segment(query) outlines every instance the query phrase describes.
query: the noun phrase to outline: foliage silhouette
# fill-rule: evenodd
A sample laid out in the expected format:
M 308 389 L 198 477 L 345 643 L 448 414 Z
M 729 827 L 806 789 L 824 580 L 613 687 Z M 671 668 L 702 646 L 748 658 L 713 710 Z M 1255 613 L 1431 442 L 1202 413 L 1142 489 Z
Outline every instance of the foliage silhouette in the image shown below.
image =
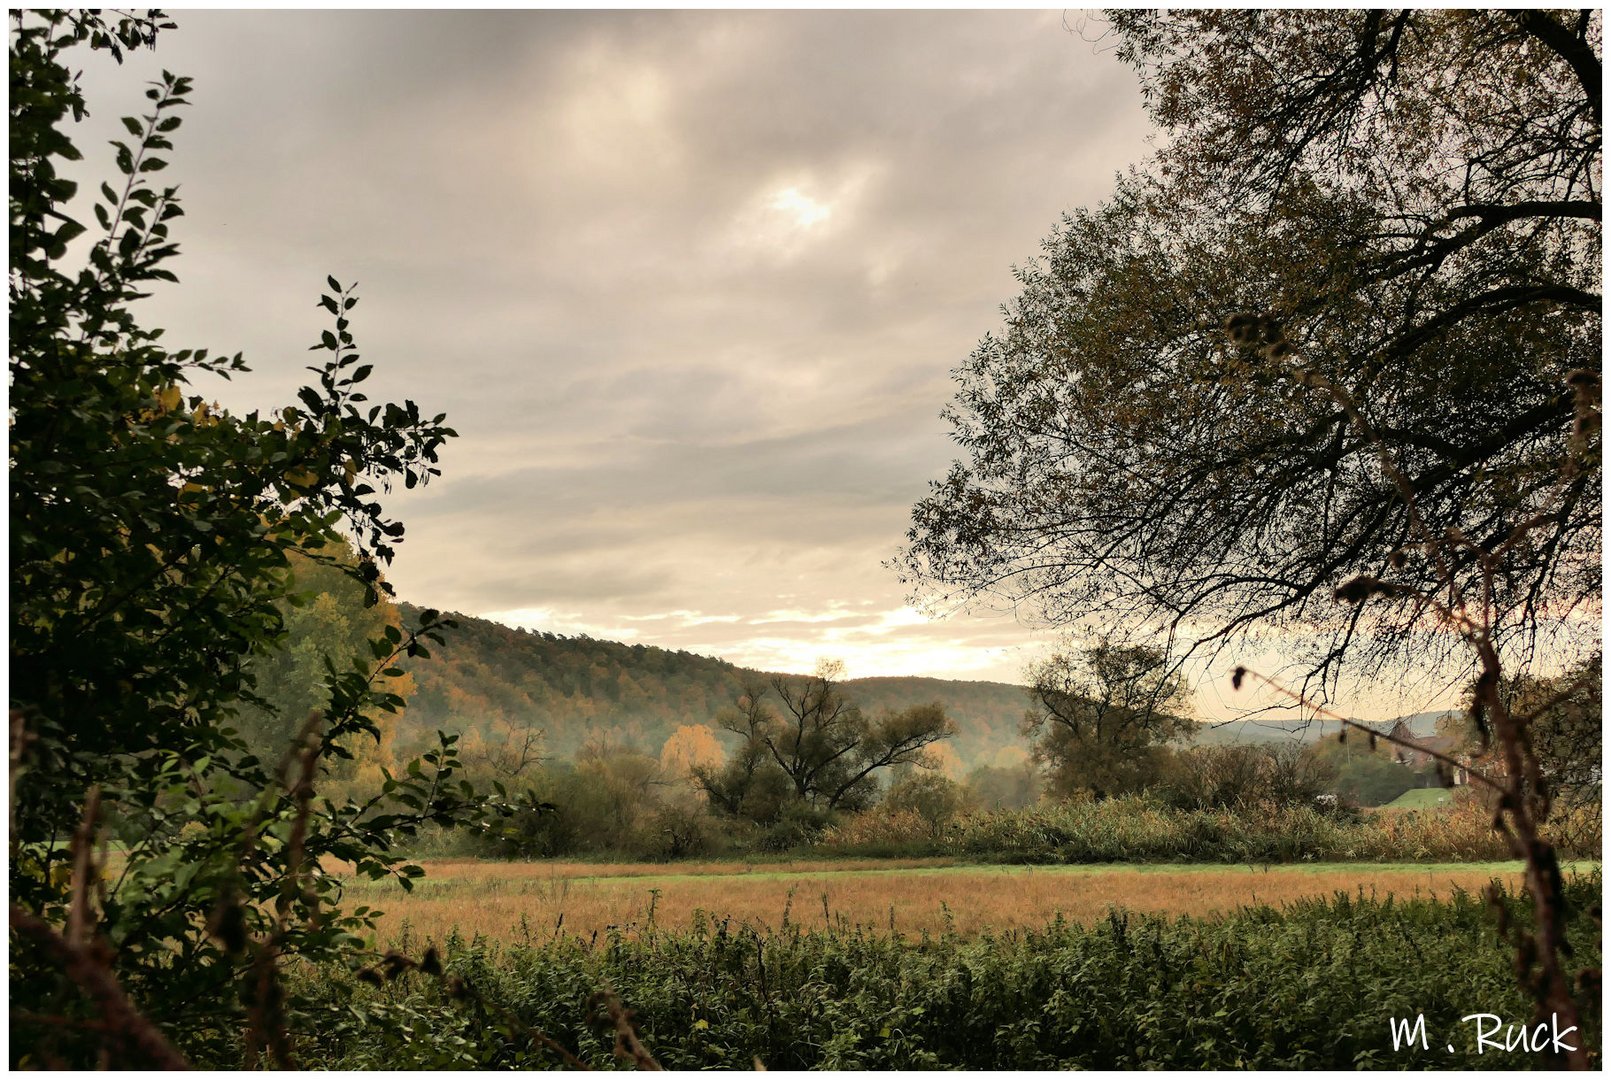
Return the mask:
M 397 481 L 410 488 L 437 475 L 437 452 L 454 431 L 410 402 L 369 405 L 349 320 L 358 295 L 332 277 L 319 301 L 332 323 L 319 337 L 313 382 L 274 414 L 232 415 L 196 391 L 206 379 L 246 370 L 241 357 L 165 348 L 161 330 L 142 327 L 132 307 L 155 284 L 174 281 L 172 224 L 182 213 L 177 188 L 153 186 L 191 91 L 190 80 L 166 72 L 147 93 L 148 112 L 122 120 L 129 139 L 113 142 L 117 179 L 80 201 L 58 164 L 80 158 L 66 124 L 87 112 L 70 60 L 81 47 L 111 53 L 154 46 L 165 16 L 14 11 L 10 43 L 11 711 L 11 995 L 30 1009 L 13 1020 L 10 1063 L 62 1067 L 164 1064 L 163 1045 L 240 1064 L 293 1065 L 299 999 L 283 981 L 284 958 L 341 963 L 358 956 L 372 915 L 338 909 L 339 883 L 318 870 L 327 857 L 408 887 L 421 871 L 396 856 L 396 845 L 424 824 L 481 821 L 491 805 L 456 780 L 455 737 L 446 736 L 365 802 L 316 798 L 318 783 L 403 704 L 392 686 L 402 656 L 424 656 L 451 623 L 427 611 L 408 630 L 385 620 L 356 656 L 325 656 L 317 709 L 287 719 L 293 737 L 265 760 L 235 728 L 244 710 L 272 710 L 254 675 L 283 641 L 291 559 L 313 560 L 348 576 L 368 606 L 391 592 L 381 573 L 405 531 L 377 499 Z M 162 1038 L 130 1038 L 130 1014 L 151 1022 Z M 93 212 L 98 233 L 74 218 L 80 205 Z M 118 830 L 123 850 L 106 855 L 107 830 Z M 335 554 L 350 541 L 355 559 Z

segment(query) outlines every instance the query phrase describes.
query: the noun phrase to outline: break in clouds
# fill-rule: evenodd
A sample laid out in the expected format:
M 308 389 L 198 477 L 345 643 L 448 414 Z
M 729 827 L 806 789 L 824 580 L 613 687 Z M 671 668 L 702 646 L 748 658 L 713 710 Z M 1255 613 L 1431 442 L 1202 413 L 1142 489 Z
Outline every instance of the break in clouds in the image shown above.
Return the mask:
M 457 427 L 439 483 L 391 497 L 409 531 L 390 575 L 403 599 L 535 627 L 689 649 L 768 669 L 808 670 L 819 657 L 844 658 L 850 675 L 917 674 L 1014 680 L 1045 639 L 1006 614 L 926 620 L 907 608 L 903 587 L 883 565 L 902 540 L 910 507 L 954 456 L 939 412 L 951 395 L 950 371 L 1000 319 L 998 306 L 1016 292 L 1011 265 L 1032 258 L 1062 212 L 1104 198 L 1116 173 L 1146 157 L 1148 129 L 1133 76 L 1060 12 L 477 12 L 184 12 L 164 42 L 159 66 L 194 76 L 198 93 L 171 160 L 188 209 L 180 230 L 183 287 L 156 295 L 146 313 L 171 345 L 245 351 L 253 375 L 201 390 L 240 410 L 289 402 L 323 320 L 314 307 L 326 273 L 361 283 L 353 330 L 374 374 L 373 399 L 411 398 Z M 118 71 L 86 73 L 87 98 L 100 109 L 79 141 L 91 176 L 121 112 L 136 113 L 158 59 L 140 53 Z

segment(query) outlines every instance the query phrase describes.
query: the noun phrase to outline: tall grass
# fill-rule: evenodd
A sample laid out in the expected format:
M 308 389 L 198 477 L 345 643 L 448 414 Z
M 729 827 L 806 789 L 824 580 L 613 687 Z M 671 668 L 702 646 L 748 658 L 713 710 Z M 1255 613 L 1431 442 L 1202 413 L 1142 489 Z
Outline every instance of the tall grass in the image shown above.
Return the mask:
M 1174 861 L 1260 864 L 1305 861 L 1485 861 L 1510 859 L 1512 852 L 1491 825 L 1491 812 L 1474 802 L 1422 812 L 1364 815 L 1336 812 L 1303 805 L 1256 804 L 1227 809 L 1177 809 L 1148 794 L 1097 801 L 1045 803 L 1021 810 L 976 812 L 958 816 L 936 832 L 913 814 L 872 812 L 850 819 L 826 831 L 814 846 L 820 853 L 839 855 L 945 855 L 1007 862 L 1078 863 Z M 1598 855 L 1598 829 L 1591 848 L 1585 841 L 1562 855 Z
M 1114 912 L 1089 929 L 1060 920 L 1042 928 L 966 939 L 950 932 L 913 937 L 850 927 L 764 931 L 706 917 L 686 931 L 565 938 L 504 948 L 484 940 L 450 940 L 445 950 L 448 973 L 476 987 L 473 1004 L 449 1001 L 441 982 L 413 975 L 377 989 L 360 984 L 343 971 L 314 971 L 325 1015 L 302 1059 L 321 1068 L 542 1067 L 559 1061 L 529 1037 L 493 1035 L 488 1022 L 509 1015 L 567 1046 L 592 1066 L 613 1067 L 612 1036 L 589 1023 L 586 1000 L 595 989 L 609 986 L 636 1013 L 643 1041 L 665 1067 L 878 1069 L 1538 1067 L 1548 1060 L 1519 1050 L 1478 1052 L 1466 1015 L 1486 1011 L 1518 1023 L 1531 1019 L 1532 1002 L 1516 988 L 1510 950 L 1496 941 L 1493 913 L 1470 893 L 1445 901 L 1380 901 L 1343 893 L 1282 908 L 1246 908 L 1224 918 L 1175 920 Z M 1568 884 L 1575 966 L 1599 968 L 1599 874 Z M 1394 1051 L 1388 1021 L 1425 1015 L 1432 1048 Z M 1511 919 L 1525 923 L 1529 907 L 1512 895 L 1505 901 Z M 1576 1035 L 1598 1048 L 1598 1026 Z M 398 1028 L 431 1036 L 400 1040 Z M 1598 1018 L 1597 999 L 1584 1015 Z

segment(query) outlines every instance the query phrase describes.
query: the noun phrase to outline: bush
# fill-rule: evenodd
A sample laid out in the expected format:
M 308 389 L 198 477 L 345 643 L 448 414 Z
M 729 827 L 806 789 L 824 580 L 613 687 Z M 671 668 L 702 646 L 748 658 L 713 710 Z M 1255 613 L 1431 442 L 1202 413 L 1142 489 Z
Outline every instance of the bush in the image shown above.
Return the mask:
M 452 622 L 425 610 L 412 631 L 382 619 L 321 649 L 312 695 L 258 730 L 292 737 L 250 740 L 242 729 L 269 707 L 268 661 L 285 646 L 293 561 L 322 562 L 346 577 L 367 607 L 391 592 L 382 575 L 405 531 L 376 498 L 396 484 L 412 489 L 436 476 L 440 448 L 455 432 L 410 401 L 370 403 L 349 319 L 359 297 L 330 277 L 311 384 L 274 412 L 229 413 L 201 392 L 246 367 L 240 357 L 165 348 L 161 329 L 140 325 L 137 302 L 173 274 L 179 188 L 154 186 L 188 103 L 190 80 L 164 72 L 141 117 L 125 116 L 108 182 L 79 191 L 63 164 L 80 158 L 68 124 L 87 113 L 74 55 L 153 47 L 166 16 L 32 10 L 13 12 L 10 45 L 10 307 L 11 683 L 10 962 L 11 1064 L 61 1068 L 174 1066 L 173 1040 L 227 1054 L 227 1065 L 294 1067 L 290 1043 L 302 1015 L 279 979 L 282 962 L 359 960 L 365 912 L 342 913 L 337 883 L 317 869 L 325 858 L 410 884 L 421 870 L 396 858 L 397 845 L 424 825 L 483 820 L 494 807 L 460 783 L 453 736 L 385 780 L 373 800 L 332 799 L 324 781 L 351 776 L 351 760 L 384 736 L 379 720 L 401 709 L 399 660 L 426 655 Z M 100 860 L 108 832 L 127 842 L 115 875 Z M 335 557 L 345 537 L 357 558 Z
M 1044 802 L 1020 811 L 989 810 L 960 814 L 935 834 L 919 830 L 916 820 L 878 813 L 848 820 L 823 834 L 814 847 L 817 852 L 841 855 L 937 854 L 1013 863 L 1082 863 L 1183 861 L 1242 863 L 1309 861 L 1507 860 L 1513 856 L 1502 836 L 1491 828 L 1492 812 L 1475 799 L 1460 799 L 1453 808 L 1416 813 L 1363 815 L 1305 804 L 1246 802 L 1232 808 L 1181 809 L 1159 794 L 1140 794 L 1111 799 Z M 1597 847 L 1563 847 L 1563 855 L 1597 855 Z M 1579 828 L 1578 835 L 1599 835 Z
M 972 804 L 971 794 L 966 787 L 936 772 L 919 772 L 904 776 L 894 783 L 880 805 L 892 812 L 909 812 L 916 815 L 925 825 L 930 835 L 937 837 L 946 825 Z
M 440 982 L 411 974 L 378 990 L 359 984 L 345 970 L 316 970 L 320 1041 L 306 1058 L 328 1068 L 537 1068 L 562 1064 L 529 1034 L 539 1030 L 596 1067 L 622 1067 L 612 1052 L 613 1034 L 590 1023 L 586 988 L 609 984 L 634 1012 L 645 1046 L 668 1068 L 875 1069 L 1204 1069 L 1513 1068 L 1549 1065 L 1541 1056 L 1502 1051 L 1476 1055 L 1471 1026 L 1459 1020 L 1479 1008 L 1519 1022 L 1531 1018 L 1533 1004 L 1516 988 L 1511 953 L 1494 935 L 1492 914 L 1480 899 L 1462 893 L 1448 901 L 1383 901 L 1341 894 L 1281 909 L 1247 908 L 1225 918 L 1172 919 L 1115 912 L 1091 929 L 1058 922 L 1039 930 L 967 939 L 884 935 L 860 929 L 761 932 L 706 919 L 687 932 L 576 938 L 505 949 L 483 941 L 448 943 L 447 973 L 473 986 L 482 1003 L 454 1004 Z M 1574 964 L 1598 969 L 1598 874 L 1568 883 Z M 1387 1020 L 1417 1016 L 1456 1047 L 1394 1051 Z M 1598 1000 L 1586 1002 L 1586 1045 L 1598 1048 Z M 1507 918 L 1526 926 L 1530 909 L 1524 900 L 1507 897 Z M 430 1037 L 398 1039 L 399 1025 Z
M 940 846 L 930 825 L 915 810 L 881 807 L 871 811 L 849 817 L 825 830 L 815 846 L 820 850 L 853 853 L 867 857 L 907 857 L 937 853 Z
M 814 808 L 802 801 L 791 801 L 784 804 L 775 823 L 765 829 L 760 835 L 758 846 L 761 851 L 776 853 L 815 844 L 833 822 L 835 817 L 831 812 Z

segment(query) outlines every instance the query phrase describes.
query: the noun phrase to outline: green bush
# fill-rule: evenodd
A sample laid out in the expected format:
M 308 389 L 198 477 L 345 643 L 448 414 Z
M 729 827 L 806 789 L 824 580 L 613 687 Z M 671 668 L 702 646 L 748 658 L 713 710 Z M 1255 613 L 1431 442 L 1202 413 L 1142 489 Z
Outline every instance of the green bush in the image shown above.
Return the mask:
M 643 1042 L 668 1069 L 743 1068 L 901 1069 L 1540 1067 L 1550 1062 L 1518 1051 L 1475 1053 L 1474 1032 L 1459 1018 L 1479 1011 L 1525 1022 L 1533 1008 L 1514 983 L 1511 952 L 1495 938 L 1493 913 L 1477 897 L 1402 901 L 1338 895 L 1281 909 L 1248 908 L 1226 918 L 1173 920 L 1113 912 L 1105 923 L 1088 929 L 1058 922 L 1039 930 L 980 937 L 883 935 L 859 929 L 766 932 L 705 918 L 687 932 L 571 938 L 504 948 L 480 940 L 447 945 L 447 976 L 466 980 L 480 1000 L 451 1002 L 443 982 L 412 974 L 375 990 L 340 972 L 318 970 L 319 1008 L 329 1013 L 303 1059 L 333 1068 L 536 1067 L 560 1064 L 554 1052 L 535 1045 L 524 1025 L 540 1030 L 595 1066 L 613 1066 L 612 1035 L 589 1024 L 586 1000 L 595 988 L 609 985 L 635 1013 Z M 1594 917 L 1601 885 L 1598 874 L 1568 883 L 1573 965 L 1598 969 L 1601 945 Z M 1388 1021 L 1425 1015 L 1432 1048 L 1394 1052 Z M 1504 900 L 1513 923 L 1526 924 L 1529 905 L 1514 895 Z M 398 1028 L 430 1031 L 430 1039 L 400 1039 Z M 1583 1002 L 1585 1017 L 1599 1017 L 1598 999 Z M 1583 1034 L 1590 1048 L 1598 1047 L 1598 1024 Z
M 1045 801 L 1023 810 L 989 810 L 957 815 L 937 830 L 919 829 L 913 819 L 890 813 L 850 820 L 824 832 L 813 848 L 814 853 L 846 856 L 943 855 L 1012 863 L 1191 862 L 1254 863 L 1308 861 L 1486 861 L 1513 857 L 1503 837 L 1491 828 L 1491 813 L 1474 800 L 1461 800 L 1454 808 L 1418 813 L 1372 816 L 1303 804 L 1250 804 L 1208 809 L 1184 809 L 1173 806 L 1162 796 L 1139 794 L 1103 800 Z M 1567 847 L 1561 854 L 1595 856 L 1598 847 Z

